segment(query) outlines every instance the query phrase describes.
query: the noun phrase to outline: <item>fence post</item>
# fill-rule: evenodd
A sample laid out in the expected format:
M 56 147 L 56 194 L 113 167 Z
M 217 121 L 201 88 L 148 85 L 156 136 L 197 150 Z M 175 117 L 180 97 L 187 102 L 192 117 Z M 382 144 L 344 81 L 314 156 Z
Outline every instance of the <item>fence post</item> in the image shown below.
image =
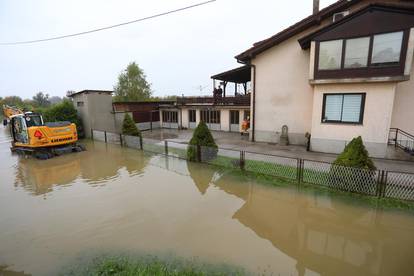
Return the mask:
M 301 171 L 302 161 L 299 157 L 297 160 L 297 180 L 298 184 L 301 184 Z
M 94 138 L 93 133 L 93 129 L 91 127 L 91 137 L 92 141 Z
M 196 147 L 197 158 L 197 162 L 201 162 L 201 147 L 202 146 L 198 145 Z
M 395 148 L 397 148 L 398 140 L 397 141 L 398 137 L 398 130 L 399 130 L 397 127 L 395 137 Z
M 382 195 L 380 196 L 385 197 L 387 183 L 388 181 L 388 171 L 383 171 L 382 187 Z
M 143 139 L 141 135 L 139 136 L 140 148 L 142 151 L 143 149 Z
M 123 146 L 123 141 L 122 134 L 119 134 L 120 140 L 120 145 Z
M 388 172 L 385 172 L 384 170 L 380 170 L 379 173 L 377 184 L 377 194 L 378 198 L 384 197 L 385 195 L 385 191 L 387 182 L 387 178 Z
M 377 185 L 376 190 L 377 188 L 376 194 L 379 199 L 381 196 L 382 183 L 382 179 L 383 175 L 382 176 L 382 171 L 378 171 L 377 183 L 376 183 Z
M 245 170 L 245 153 L 244 151 L 240 151 L 240 168 L 241 170 Z
M 164 142 L 165 151 L 165 155 L 169 156 L 168 155 L 168 142 L 166 139 Z
M 104 133 L 105 143 L 107 143 L 107 133 L 105 130 Z

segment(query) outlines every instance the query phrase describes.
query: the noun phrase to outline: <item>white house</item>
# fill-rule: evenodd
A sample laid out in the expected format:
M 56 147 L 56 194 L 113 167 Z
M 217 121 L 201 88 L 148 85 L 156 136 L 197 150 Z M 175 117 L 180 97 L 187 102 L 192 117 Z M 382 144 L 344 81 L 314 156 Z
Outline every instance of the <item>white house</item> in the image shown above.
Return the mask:
M 252 70 L 251 117 L 251 140 L 278 143 L 282 126 L 287 125 L 291 144 L 307 144 L 306 132 L 311 135 L 311 150 L 338 154 L 352 138 L 361 135 L 372 157 L 384 157 L 390 140 L 394 139 L 398 128 L 398 140 L 410 144 L 413 149 L 414 133 L 414 82 L 412 69 L 414 45 L 414 3 L 410 1 L 401 1 L 341 0 L 320 11 L 316 10 L 314 14 L 269 38 L 257 43 L 251 48 L 235 57 L 239 62 L 250 66 Z

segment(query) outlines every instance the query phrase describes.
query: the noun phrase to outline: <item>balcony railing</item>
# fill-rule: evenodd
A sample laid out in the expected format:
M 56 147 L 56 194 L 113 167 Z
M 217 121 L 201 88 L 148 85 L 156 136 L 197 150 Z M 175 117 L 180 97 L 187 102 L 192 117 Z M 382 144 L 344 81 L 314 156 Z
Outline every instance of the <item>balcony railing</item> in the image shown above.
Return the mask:
M 250 106 L 250 95 L 241 95 L 243 96 L 221 97 L 215 97 L 217 98 L 211 97 L 178 97 L 177 100 L 177 104 L 180 105 L 195 105 L 200 104 L 198 105 L 207 104 L 211 105 L 240 106 Z

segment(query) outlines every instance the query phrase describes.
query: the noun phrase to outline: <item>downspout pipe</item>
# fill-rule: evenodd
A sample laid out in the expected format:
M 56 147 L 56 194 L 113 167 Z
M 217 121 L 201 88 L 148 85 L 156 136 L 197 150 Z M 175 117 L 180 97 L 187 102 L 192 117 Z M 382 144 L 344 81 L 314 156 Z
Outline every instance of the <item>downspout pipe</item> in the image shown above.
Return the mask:
M 250 60 L 246 62 L 239 60 L 237 60 L 237 62 L 251 67 L 253 70 L 253 76 L 252 80 L 253 84 L 252 91 L 252 104 L 251 102 L 252 108 L 252 115 L 251 113 L 252 121 L 252 142 L 255 142 L 255 123 L 256 121 L 255 116 L 256 118 L 255 114 L 256 92 L 256 65 L 253 65 Z

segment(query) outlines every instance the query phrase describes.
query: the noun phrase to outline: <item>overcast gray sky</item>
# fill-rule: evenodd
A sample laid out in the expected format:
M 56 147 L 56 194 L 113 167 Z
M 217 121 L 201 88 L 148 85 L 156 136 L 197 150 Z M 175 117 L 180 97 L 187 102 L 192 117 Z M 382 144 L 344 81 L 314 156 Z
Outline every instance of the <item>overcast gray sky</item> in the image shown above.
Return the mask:
M 24 98 L 31 98 L 37 91 L 43 91 L 51 95 L 64 96 L 67 90 L 99 89 L 112 90 L 118 75 L 130 62 L 136 61 L 144 70 L 156 96 L 209 94 L 212 86 L 211 75 L 239 66 L 233 57 L 248 48 L 255 42 L 266 38 L 293 24 L 311 13 L 313 0 L 218 0 L 210 4 L 163 17 L 114 29 L 77 37 L 41 43 L 10 46 L 0 46 L 0 96 L 18 95 Z M 0 0 L 0 42 L 28 40 L 78 32 L 135 19 L 201 2 L 204 0 L 69 0 L 65 1 L 47 0 Z M 321 9 L 335 0 L 321 0 Z M 201 92 L 196 88 L 200 86 L 209 86 Z

